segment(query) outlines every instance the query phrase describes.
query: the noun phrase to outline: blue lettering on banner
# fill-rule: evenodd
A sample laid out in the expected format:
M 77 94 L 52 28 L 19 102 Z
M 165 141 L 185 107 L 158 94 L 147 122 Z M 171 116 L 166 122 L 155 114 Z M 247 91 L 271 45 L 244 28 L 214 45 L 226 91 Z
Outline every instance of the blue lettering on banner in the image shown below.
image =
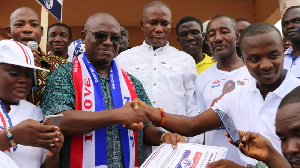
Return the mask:
M 115 89 L 115 84 L 112 84 L 112 89 Z
M 124 99 L 126 100 L 125 104 L 126 103 L 130 101 L 130 97 L 125 97 L 124 95 Z
M 90 69 L 90 70 L 95 81 L 95 83 L 98 83 L 97 75 L 93 72 L 95 72 L 91 66 Z
M 110 82 L 111 80 L 111 85 L 112 89 L 116 89 L 115 86 L 114 75 L 112 74 L 113 72 L 111 69 L 110 80 L 111 78 Z
M 130 140 L 132 145 L 133 148 L 134 146 L 134 140 L 133 136 L 130 136 Z

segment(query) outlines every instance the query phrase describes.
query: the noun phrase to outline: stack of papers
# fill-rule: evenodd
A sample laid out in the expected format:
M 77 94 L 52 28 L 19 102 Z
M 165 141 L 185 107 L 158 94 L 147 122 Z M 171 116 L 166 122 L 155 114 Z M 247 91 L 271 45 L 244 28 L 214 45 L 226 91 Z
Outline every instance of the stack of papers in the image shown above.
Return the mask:
M 224 159 L 227 151 L 227 148 L 203 145 L 199 144 L 185 143 L 177 143 L 177 149 L 173 151 L 171 144 L 163 144 L 158 147 L 146 160 L 141 167 L 142 168 L 197 168 L 204 168 L 208 164 L 217 160 Z

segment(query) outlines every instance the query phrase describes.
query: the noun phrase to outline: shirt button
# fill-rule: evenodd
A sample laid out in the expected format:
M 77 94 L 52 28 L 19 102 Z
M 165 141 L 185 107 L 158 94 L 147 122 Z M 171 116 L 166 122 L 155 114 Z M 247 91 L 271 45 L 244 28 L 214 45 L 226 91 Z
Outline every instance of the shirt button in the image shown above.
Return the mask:
M 153 101 L 153 104 L 157 103 L 155 102 L 157 101 Z
M 153 86 L 156 86 L 156 83 L 154 83 Z
M 156 70 L 156 68 L 153 69 Z
M 156 56 L 156 54 L 153 55 Z

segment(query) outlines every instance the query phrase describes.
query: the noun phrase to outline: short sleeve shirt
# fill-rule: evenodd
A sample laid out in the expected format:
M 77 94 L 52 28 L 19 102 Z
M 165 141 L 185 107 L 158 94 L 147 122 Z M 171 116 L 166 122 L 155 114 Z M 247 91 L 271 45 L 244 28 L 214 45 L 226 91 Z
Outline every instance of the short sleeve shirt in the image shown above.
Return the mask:
M 256 81 L 252 80 L 248 88 L 246 89 L 239 89 L 235 90 L 230 93 L 225 95 L 222 100 L 218 101 L 211 109 L 218 109 L 228 114 L 232 119 L 235 125 L 238 130 L 256 132 L 261 134 L 270 140 L 275 149 L 281 153 L 280 141 L 275 132 L 275 119 L 278 107 L 283 97 L 291 91 L 296 87 L 300 85 L 300 80 L 296 78 L 288 71 L 284 80 L 278 88 L 272 92 L 269 92 L 265 98 L 265 100 L 262 96 L 259 89 L 256 86 Z M 249 160 L 243 155 L 240 156 L 244 160 Z

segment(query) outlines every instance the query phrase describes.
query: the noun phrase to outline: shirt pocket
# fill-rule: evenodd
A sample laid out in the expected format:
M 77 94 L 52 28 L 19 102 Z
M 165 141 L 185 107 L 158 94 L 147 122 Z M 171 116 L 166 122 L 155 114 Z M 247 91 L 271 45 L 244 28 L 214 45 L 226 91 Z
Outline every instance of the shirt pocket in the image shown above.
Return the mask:
M 128 70 L 129 70 L 128 72 L 142 82 L 143 80 L 144 82 L 147 78 L 147 69 L 148 65 L 146 64 L 137 64 L 139 65 L 134 65 L 130 66 Z
M 162 64 L 162 72 L 161 77 L 162 83 L 165 83 L 165 86 L 171 88 L 177 88 L 183 85 L 181 73 L 181 67 L 176 65 L 168 64 Z

